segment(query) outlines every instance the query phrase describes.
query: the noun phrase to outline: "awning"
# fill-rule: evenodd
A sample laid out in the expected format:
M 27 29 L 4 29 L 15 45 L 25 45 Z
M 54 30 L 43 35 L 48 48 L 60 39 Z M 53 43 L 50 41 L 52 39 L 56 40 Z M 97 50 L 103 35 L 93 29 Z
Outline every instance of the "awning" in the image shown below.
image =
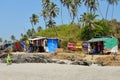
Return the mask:
M 87 41 L 88 42 L 98 42 L 107 40 L 109 38 L 93 38 Z
M 39 40 L 46 39 L 46 37 L 41 37 L 37 38 L 30 39 L 28 40 L 34 41 L 35 40 Z

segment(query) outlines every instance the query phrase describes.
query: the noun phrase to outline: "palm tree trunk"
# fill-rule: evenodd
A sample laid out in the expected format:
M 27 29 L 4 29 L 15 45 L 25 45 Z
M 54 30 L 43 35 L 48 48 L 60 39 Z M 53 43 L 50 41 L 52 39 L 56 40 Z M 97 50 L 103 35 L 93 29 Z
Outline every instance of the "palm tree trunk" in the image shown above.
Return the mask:
M 58 35 L 57 31 L 55 27 L 55 25 L 54 27 L 52 23 L 52 28 L 53 28 L 56 34 L 57 37 Z M 50 15 L 50 20 L 53 21 L 51 16 Z
M 53 28 L 55 32 L 57 37 L 58 37 L 58 33 L 54 25 Z
M 44 18 L 45 26 L 47 30 L 47 25 L 46 18 Z
M 69 22 L 71 22 L 71 14 L 68 8 L 68 12 L 70 17 Z
M 109 3 L 108 3 L 106 12 L 106 16 L 105 19 L 107 19 L 108 12 L 109 8 Z
M 32 23 L 31 22 L 32 28 L 33 30 L 34 28 L 34 27 Z M 32 30 L 32 39 L 33 37 L 34 32 Z
M 78 16 L 79 12 L 77 7 L 76 15 L 78 23 L 79 23 L 79 19 Z
M 104 18 L 99 5 L 99 1 L 97 0 L 98 5 L 98 9 L 100 13 L 100 15 L 102 16 L 103 20 Z
M 112 14 L 111 19 L 113 19 L 114 11 L 114 3 L 112 9 Z
M 61 22 L 63 25 L 63 21 L 62 12 L 62 2 L 61 4 Z

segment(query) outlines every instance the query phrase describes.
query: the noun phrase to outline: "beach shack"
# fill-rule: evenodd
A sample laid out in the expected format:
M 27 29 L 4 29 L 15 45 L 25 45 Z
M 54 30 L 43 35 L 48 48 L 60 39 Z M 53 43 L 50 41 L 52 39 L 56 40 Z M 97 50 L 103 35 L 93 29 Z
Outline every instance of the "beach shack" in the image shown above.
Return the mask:
M 45 40 L 48 38 L 44 37 L 37 37 L 35 38 L 29 39 L 30 42 L 29 47 L 30 52 L 45 52 Z
M 108 36 L 99 36 L 95 37 L 87 41 L 83 42 L 82 46 L 83 48 L 83 50 L 87 51 L 89 53 L 99 54 L 100 53 L 104 54 L 109 53 L 117 53 L 118 51 L 118 39 L 114 37 Z
M 38 52 L 51 52 L 49 53 L 54 52 L 56 52 L 56 50 L 58 47 L 58 39 L 54 38 L 40 37 L 36 37 L 38 38 L 28 39 L 30 40 L 30 44 L 32 45 L 29 45 L 33 47 L 33 51 L 37 50 L 35 49 L 38 48 Z

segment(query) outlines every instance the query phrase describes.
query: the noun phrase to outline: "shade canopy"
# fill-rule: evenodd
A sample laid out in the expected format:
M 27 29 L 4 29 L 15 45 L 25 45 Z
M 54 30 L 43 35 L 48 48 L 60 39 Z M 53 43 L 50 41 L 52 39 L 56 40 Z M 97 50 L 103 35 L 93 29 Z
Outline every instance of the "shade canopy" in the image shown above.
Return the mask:
M 97 42 L 104 41 L 110 38 L 93 38 L 87 41 L 88 42 Z

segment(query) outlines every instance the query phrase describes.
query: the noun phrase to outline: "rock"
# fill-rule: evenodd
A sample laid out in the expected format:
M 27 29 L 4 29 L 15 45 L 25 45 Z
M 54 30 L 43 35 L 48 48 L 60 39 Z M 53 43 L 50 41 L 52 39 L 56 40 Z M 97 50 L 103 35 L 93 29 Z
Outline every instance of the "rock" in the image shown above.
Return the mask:
M 56 63 L 61 64 L 67 64 L 63 61 L 59 61 Z
M 51 58 L 48 57 L 41 54 L 15 54 L 11 56 L 11 59 L 13 63 L 52 63 L 53 62 Z M 7 54 L 3 55 L 2 54 L 1 62 L 7 63 L 6 62 L 6 58 Z
M 88 66 L 92 65 L 92 62 L 90 61 L 83 61 L 84 64 L 82 65 Z
M 52 60 L 52 63 L 56 63 L 60 60 Z
M 93 63 L 89 61 L 73 61 L 75 62 L 70 63 L 74 65 L 80 65 L 89 66 Z

